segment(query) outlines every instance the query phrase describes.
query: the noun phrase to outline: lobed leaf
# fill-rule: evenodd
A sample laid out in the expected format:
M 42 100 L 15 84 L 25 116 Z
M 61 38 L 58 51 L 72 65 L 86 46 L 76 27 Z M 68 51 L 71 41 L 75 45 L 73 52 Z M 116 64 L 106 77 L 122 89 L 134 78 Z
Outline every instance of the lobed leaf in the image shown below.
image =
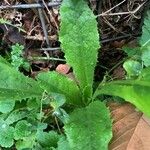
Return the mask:
M 68 142 L 66 138 L 62 136 L 59 140 L 58 143 L 58 145 L 57 150 L 70 150 L 70 147 Z
M 34 133 L 32 134 L 31 135 L 27 137 L 22 140 L 18 140 L 15 145 L 16 145 L 17 150 L 30 149 L 34 149 L 32 148 L 36 145 L 35 138 L 35 134 Z
M 12 46 L 11 57 L 11 65 L 17 70 L 19 70 L 19 67 L 23 64 L 24 60 L 22 56 L 23 52 L 24 46 L 20 45 L 18 43 Z
M 44 148 L 46 148 L 50 147 L 48 148 L 52 147 L 56 148 L 57 147 L 57 143 L 59 139 L 59 135 L 55 132 L 54 131 L 46 132 L 41 131 L 37 133 L 36 139 L 39 144 Z
M 19 110 L 14 110 L 14 111 L 10 113 L 6 120 L 5 120 L 8 125 L 9 123 L 9 125 L 14 123 L 28 116 L 29 115 L 29 111 L 25 110 L 17 109 Z
M 28 99 L 27 102 L 27 109 L 30 110 L 39 110 L 41 106 L 41 102 L 35 98 L 31 98 L 33 99 Z
M 65 58 L 66 58 L 68 64 L 72 67 L 73 67 L 73 71 L 77 80 L 79 81 L 79 84 L 83 93 L 84 93 L 85 100 L 87 100 L 87 98 L 91 98 L 92 94 L 92 89 L 94 73 L 94 69 L 96 65 L 97 59 L 98 48 L 100 47 L 99 42 L 99 34 L 98 34 L 96 18 L 93 13 L 88 6 L 87 2 L 84 0 L 63 0 L 60 10 L 61 22 L 60 27 L 60 31 L 59 35 L 60 37 L 61 46 L 65 54 Z
M 142 64 L 140 62 L 133 60 L 127 60 L 123 65 L 123 66 L 127 73 L 127 75 L 130 79 L 130 77 L 135 77 L 139 75 L 141 73 L 142 69 Z
M 5 147 L 7 148 L 12 146 L 14 143 L 14 138 L 13 140 L 14 134 L 14 128 L 8 125 L 5 121 L 1 120 L 0 121 L 0 146 Z
M 31 133 L 31 130 L 30 129 L 32 125 L 25 120 L 22 120 L 18 122 L 17 123 L 15 127 L 15 129 L 14 136 L 15 140 L 24 139 L 24 137 L 28 137 Z
M 82 149 L 89 150 L 107 150 L 108 148 L 108 144 L 112 136 L 111 129 L 111 121 L 109 112 L 105 104 L 99 101 L 94 101 L 96 102 L 93 102 L 88 106 L 84 108 L 76 109 L 70 114 L 70 120 L 66 123 L 64 128 L 66 132 L 68 143 L 69 141 L 70 149 L 73 150 L 84 150 Z

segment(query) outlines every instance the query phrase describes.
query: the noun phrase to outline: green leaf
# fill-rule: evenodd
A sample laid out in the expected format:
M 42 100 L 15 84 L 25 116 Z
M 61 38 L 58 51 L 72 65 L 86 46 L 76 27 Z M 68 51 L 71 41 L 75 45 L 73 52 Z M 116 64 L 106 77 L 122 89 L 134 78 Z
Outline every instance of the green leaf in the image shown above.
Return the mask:
M 111 121 L 109 112 L 105 104 L 99 101 L 95 101 L 88 106 L 84 108 L 79 109 L 75 109 L 70 115 L 70 119 L 66 125 L 65 123 L 65 127 L 64 127 L 70 147 L 71 150 L 107 150 L 108 148 L 108 144 L 112 136 L 111 127 Z
M 137 76 L 141 73 L 142 69 L 142 64 L 140 62 L 133 60 L 127 60 L 123 65 L 123 66 L 127 73 L 128 77 L 133 77 Z
M 19 140 L 16 142 L 16 146 L 17 150 L 26 150 L 24 149 L 28 150 L 32 150 L 34 146 L 35 144 L 36 146 L 35 138 L 35 134 L 34 133 L 28 137 L 24 138 L 23 140 Z
M 150 82 L 150 67 L 145 67 L 147 68 L 144 68 L 139 76 L 139 80 L 146 81 Z
M 4 58 L 0 57 L 0 92 L 0 100 L 11 99 L 15 101 L 15 100 L 19 100 L 27 98 L 37 97 L 41 97 L 43 91 L 40 87 L 37 82 L 30 78 L 26 77 L 21 73 L 15 70 Z
M 92 94 L 92 89 L 94 73 L 94 69 L 96 65 L 97 59 L 98 48 L 100 47 L 99 40 L 99 34 L 98 34 L 96 18 L 85 0 L 63 0 L 60 10 L 61 21 L 60 28 L 60 34 L 59 32 L 60 38 L 61 46 L 65 54 L 65 58 L 66 58 L 68 64 L 72 67 L 73 67 L 73 71 L 77 80 L 79 81 L 79 84 L 83 93 L 84 93 L 85 100 L 87 100 L 87 98 L 91 98 Z
M 29 115 L 29 111 L 25 110 L 18 109 L 18 110 L 13 111 L 7 118 L 5 121 L 8 123 L 6 124 L 13 124 L 13 123 L 18 121 L 28 116 Z
M 59 139 L 58 144 L 57 150 L 70 150 L 70 148 L 69 144 L 67 140 L 64 136 L 63 136 Z
M 61 94 L 57 94 L 53 93 L 51 95 L 52 99 L 50 103 L 50 104 L 54 109 L 55 110 L 56 110 L 65 104 L 66 100 L 65 96 Z
M 11 147 L 14 143 L 13 136 L 14 138 L 14 128 L 10 126 L 5 122 L 2 120 L 0 120 L 0 145 L 3 147 L 7 147 L 5 148 Z
M 150 95 L 150 80 L 141 80 L 137 79 L 139 80 L 134 80 L 116 81 L 112 82 L 104 84 L 104 85 L 99 87 L 96 91 L 94 95 L 94 98 L 101 94 L 111 95 L 116 96 L 118 96 L 133 104 L 139 109 L 147 115 L 150 116 L 150 99 L 149 101 Z M 150 70 L 149 71 L 150 73 Z
M 40 106 L 41 108 L 40 101 L 35 98 L 31 98 L 33 99 L 29 99 L 27 102 L 27 106 L 28 110 L 38 109 L 39 111 Z
M 49 124 L 45 123 L 38 122 L 37 128 L 37 132 L 40 132 L 46 129 L 48 125 Z
M 121 49 L 125 52 L 126 52 L 129 57 L 133 57 L 134 56 L 135 58 L 139 58 L 137 57 L 141 56 L 141 52 L 139 47 L 131 47 L 125 46 Z
M 143 47 L 150 46 L 150 9 L 149 11 L 148 9 L 147 14 L 144 19 L 144 24 L 142 28 L 142 35 L 140 39 L 140 43 L 141 47 Z
M 56 148 L 57 147 L 57 143 L 59 139 L 59 135 L 55 132 L 54 131 L 46 132 L 41 131 L 37 133 L 37 135 L 36 139 L 39 144 L 43 147 L 52 147 Z
M 65 124 L 68 120 L 69 118 L 69 116 L 65 110 L 61 108 L 56 109 L 53 113 L 53 115 L 57 117 L 57 119 L 58 117 L 60 121 Z
M 14 136 L 15 140 L 23 139 L 25 137 L 29 136 L 31 133 L 31 129 L 30 131 L 31 126 L 32 125 L 25 120 L 22 120 L 18 122 L 17 123 L 15 127 L 15 131 Z
M 8 112 L 12 111 L 15 105 L 15 101 L 13 100 L 7 100 L 7 99 L 3 101 L 0 101 L 0 112 L 4 113 L 8 113 Z
M 25 60 L 24 59 L 22 66 L 27 72 L 29 72 L 31 68 L 30 63 Z
M 56 93 L 64 94 L 66 98 L 67 102 L 68 103 L 77 104 L 81 104 L 81 96 L 80 91 L 75 81 L 67 77 L 56 72 L 49 72 L 47 73 L 40 73 L 37 78 L 39 83 L 40 83 L 41 87 L 49 93 L 47 94 L 53 93 L 51 92 Z
M 148 48 L 148 46 L 144 48 L 143 52 L 142 50 L 142 54 L 141 58 L 143 62 L 146 67 L 150 66 L 150 44 Z
M 13 67 L 17 70 L 19 70 L 19 68 L 24 62 L 24 60 L 22 56 L 23 52 L 24 46 L 20 45 L 18 43 L 12 46 L 11 56 L 12 62 L 11 63 Z

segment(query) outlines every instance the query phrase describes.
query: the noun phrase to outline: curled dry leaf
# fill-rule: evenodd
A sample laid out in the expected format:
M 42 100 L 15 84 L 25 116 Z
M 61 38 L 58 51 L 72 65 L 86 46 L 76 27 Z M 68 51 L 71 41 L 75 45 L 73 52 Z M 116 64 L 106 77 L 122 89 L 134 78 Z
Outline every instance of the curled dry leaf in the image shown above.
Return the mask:
M 57 72 L 65 75 L 69 72 L 70 68 L 71 67 L 67 64 L 59 64 L 56 69 Z
M 136 111 L 136 108 L 130 104 L 129 103 L 121 104 L 112 103 L 108 105 L 110 106 L 111 113 L 113 120 L 113 138 L 109 146 L 109 150 L 150 150 L 150 119 L 146 118 L 141 112 Z

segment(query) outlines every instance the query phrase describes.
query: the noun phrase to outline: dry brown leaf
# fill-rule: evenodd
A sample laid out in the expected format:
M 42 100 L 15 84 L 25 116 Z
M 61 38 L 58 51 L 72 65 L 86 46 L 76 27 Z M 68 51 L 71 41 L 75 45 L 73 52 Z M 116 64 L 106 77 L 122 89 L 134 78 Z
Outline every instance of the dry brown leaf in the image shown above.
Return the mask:
M 109 150 L 150 150 L 150 119 L 146 118 L 141 112 L 136 111 L 136 108 L 130 104 L 129 103 L 121 104 L 112 103 L 108 105 L 110 106 L 111 113 L 113 120 L 113 138 L 109 146 Z

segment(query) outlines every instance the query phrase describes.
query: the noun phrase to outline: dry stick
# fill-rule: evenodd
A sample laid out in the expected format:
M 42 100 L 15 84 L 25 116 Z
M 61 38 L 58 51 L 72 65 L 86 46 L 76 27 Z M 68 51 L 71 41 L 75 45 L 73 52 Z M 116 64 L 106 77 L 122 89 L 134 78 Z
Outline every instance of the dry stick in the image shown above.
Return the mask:
M 103 13 L 105 14 L 109 13 L 109 12 L 122 4 L 127 0 L 123 0 L 123 1 L 119 3 L 110 9 Z
M 55 25 L 57 29 L 59 28 L 52 14 L 48 8 L 48 7 L 44 0 L 42 0 L 43 3 L 48 13 L 54 22 Z
M 46 30 L 45 20 L 43 16 L 43 12 L 42 12 L 41 8 L 38 8 L 39 15 L 41 22 L 41 23 L 43 30 L 46 42 L 48 47 L 50 47 L 50 43 L 48 37 L 47 28 Z
M 121 31 L 120 31 L 116 28 L 104 17 L 103 18 L 105 23 L 111 28 L 118 33 L 122 33 L 123 35 L 127 35 Z
M 24 4 L 10 5 L 0 6 L 0 9 L 23 9 L 36 8 L 44 8 L 44 5 L 38 4 L 39 3 L 35 4 L 37 3 L 33 4 Z M 49 7 L 53 7 L 58 6 L 62 3 L 58 2 L 51 2 L 47 3 L 48 8 Z
M 39 25 L 37 25 L 34 27 L 33 28 L 34 22 L 36 17 L 34 17 L 30 27 L 30 31 L 29 29 L 30 32 L 28 33 L 29 37 L 35 29 L 39 27 Z
M 50 42 L 48 38 L 48 34 L 45 23 L 45 19 L 43 15 L 43 11 L 42 8 L 38 8 L 38 11 L 41 22 L 44 34 L 47 45 L 47 47 L 50 47 Z M 46 51 L 43 52 L 46 54 L 47 58 L 49 58 L 49 53 Z M 39 2 L 39 0 L 35 0 L 37 1 L 38 4 Z M 52 51 L 51 54 L 52 56 Z
M 52 51 L 61 50 L 61 48 L 59 47 L 50 48 L 52 47 L 48 48 L 43 48 L 37 49 L 35 50 L 42 51 Z
M 106 13 L 108 14 L 104 13 L 97 15 L 97 17 L 104 16 L 110 16 L 123 15 L 128 15 L 129 14 L 134 15 L 138 10 L 139 12 L 139 9 L 147 2 L 143 2 L 142 4 L 138 6 L 135 10 L 127 12 L 111 13 Z
M 11 4 L 6 0 L 3 1 L 5 2 L 9 5 Z
M 67 62 L 65 61 L 67 60 L 63 59 L 52 57 L 46 58 L 48 57 L 30 57 L 27 59 L 31 61 L 38 60 L 49 60 L 58 61 Z
M 111 28 L 118 33 L 121 32 L 113 26 L 106 18 L 104 18 L 104 22 Z
M 101 42 L 103 44 L 114 41 L 119 40 L 126 38 L 132 37 L 134 37 L 132 36 L 137 37 L 141 35 L 139 32 L 138 34 L 134 34 L 134 35 L 129 34 L 117 37 L 116 37 L 109 39 L 102 39 Z M 36 49 L 33 49 L 39 51 L 39 50 L 42 51 L 52 51 L 61 50 L 61 48 L 59 47 L 50 48 L 52 47 L 48 48 L 44 48 Z M 54 60 L 53 57 L 52 59 Z M 44 59 L 45 59 L 45 58 L 44 57 Z M 57 59 L 57 58 L 56 57 L 56 59 Z M 62 61 L 62 60 L 61 59 L 61 61 Z
M 110 9 L 103 13 L 103 14 L 107 14 L 108 13 L 117 7 L 124 3 L 126 0 L 123 0 L 123 1 L 119 3 Z M 119 32 L 121 32 L 113 26 L 105 17 L 104 19 L 105 23 L 113 29 L 114 31 Z
M 62 134 L 61 130 L 59 126 L 59 124 L 56 116 L 55 118 L 54 116 L 56 124 L 59 132 Z
M 102 39 L 101 42 L 103 44 L 114 41 L 119 40 L 126 38 L 132 37 L 134 37 L 132 36 L 137 37 L 141 35 L 139 32 L 138 34 L 134 34 L 134 35 L 129 34 L 121 36 L 116 37 L 109 39 Z
M 30 34 L 25 36 L 24 37 L 29 40 L 33 40 L 42 41 L 46 39 L 44 36 L 40 36 L 36 35 L 32 36 Z M 48 39 L 53 40 L 57 41 L 55 40 L 58 38 L 54 35 L 50 36 L 48 36 Z

